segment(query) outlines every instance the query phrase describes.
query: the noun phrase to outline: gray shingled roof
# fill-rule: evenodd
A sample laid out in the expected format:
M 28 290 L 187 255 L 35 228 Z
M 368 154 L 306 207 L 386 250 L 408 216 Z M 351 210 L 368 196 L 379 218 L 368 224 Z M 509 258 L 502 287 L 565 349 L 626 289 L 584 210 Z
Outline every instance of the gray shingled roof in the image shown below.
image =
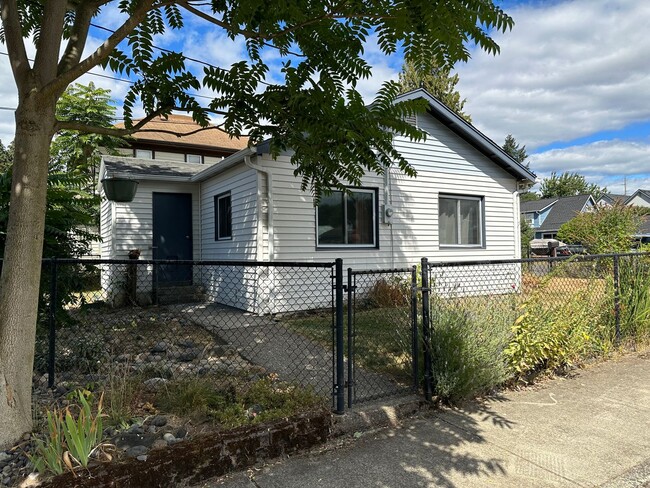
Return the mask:
M 523 213 L 535 212 L 539 212 L 558 200 L 557 196 L 556 198 L 551 198 L 528 201 L 521 202 L 520 207 L 520 212 Z
M 535 229 L 537 231 L 554 231 L 558 230 L 560 226 L 570 220 L 581 212 L 588 200 L 593 197 L 587 194 L 588 195 L 582 195 L 567 197 L 563 197 L 557 198 L 557 202 L 552 207 L 547 217 L 539 228 Z
M 613 202 L 622 203 L 626 202 L 624 201 L 629 198 L 629 195 L 626 195 L 609 193 L 604 195 L 600 198 L 607 198 Z
M 165 177 L 188 178 L 204 170 L 211 165 L 191 163 L 169 161 L 157 159 L 142 159 L 123 156 L 103 156 L 103 161 L 106 173 L 109 175 L 130 176 L 137 177 L 148 176 L 157 177 L 161 176 Z

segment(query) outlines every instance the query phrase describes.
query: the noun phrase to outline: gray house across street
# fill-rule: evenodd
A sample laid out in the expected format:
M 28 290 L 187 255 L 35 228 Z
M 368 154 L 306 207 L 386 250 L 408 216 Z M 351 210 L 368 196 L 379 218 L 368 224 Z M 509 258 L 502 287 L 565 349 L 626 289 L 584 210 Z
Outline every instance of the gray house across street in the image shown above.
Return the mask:
M 596 204 L 591 194 L 566 197 L 557 197 L 524 202 L 521 203 L 521 212 L 522 216 L 530 225 L 534 229 L 534 239 L 552 239 L 556 238 L 559 228 L 578 214 L 586 211 Z
M 425 91 L 420 89 L 399 96 L 403 99 L 420 97 L 427 100 L 429 108 L 411 121 L 427 133 L 427 141 L 415 142 L 395 136 L 394 145 L 416 170 L 418 177 L 410 178 L 395 168 L 389 168 L 384 175 L 366 174 L 360 187 L 350 188 L 348 193 L 333 191 L 315 207 L 311 194 L 302 191 L 288 152 L 272 159 L 268 143 L 242 149 L 217 162 L 206 164 L 125 157 L 104 156 L 99 177 L 125 177 L 140 181 L 133 202 L 119 203 L 103 198 L 101 212 L 102 258 L 125 260 L 130 250 L 139 249 L 143 259 L 281 261 L 327 262 L 342 256 L 345 266 L 355 269 L 374 269 L 410 266 L 424 256 L 436 261 L 460 261 L 520 258 L 519 193 L 533 184 L 535 176 L 503 151 L 500 147 Z M 272 294 L 259 290 L 259 270 L 252 269 L 247 276 L 201 277 L 203 287 L 237 286 L 242 290 L 230 306 L 253 311 L 278 309 L 272 302 L 290 300 L 281 291 L 281 276 L 273 277 L 277 287 Z M 160 286 L 189 279 L 171 275 L 156 277 Z M 115 280 L 106 271 L 103 276 L 105 289 Z

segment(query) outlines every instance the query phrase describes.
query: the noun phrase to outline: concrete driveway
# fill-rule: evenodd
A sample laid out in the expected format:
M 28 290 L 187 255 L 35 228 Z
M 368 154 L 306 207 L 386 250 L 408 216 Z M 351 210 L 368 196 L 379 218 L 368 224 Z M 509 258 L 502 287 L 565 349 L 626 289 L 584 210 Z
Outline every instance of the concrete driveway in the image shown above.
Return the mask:
M 382 430 L 350 438 L 347 442 L 335 441 L 327 449 L 280 461 L 262 468 L 200 485 L 206 488 L 220 486 L 245 488 L 366 487 L 396 488 L 401 487 L 650 487 L 650 353 L 631 355 L 593 366 L 575 373 L 573 377 L 555 379 L 530 389 L 507 392 L 482 403 L 474 403 L 463 408 L 442 410 L 406 422 L 399 428 Z

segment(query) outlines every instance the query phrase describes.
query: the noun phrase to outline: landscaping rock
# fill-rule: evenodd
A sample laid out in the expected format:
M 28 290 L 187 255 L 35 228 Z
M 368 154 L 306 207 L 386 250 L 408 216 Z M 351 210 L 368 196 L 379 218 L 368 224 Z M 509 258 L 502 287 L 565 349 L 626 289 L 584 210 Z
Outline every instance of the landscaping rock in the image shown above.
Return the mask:
M 153 442 L 151 448 L 154 449 L 161 449 L 166 448 L 168 444 L 167 443 L 165 440 L 161 439 L 157 439 L 157 440 Z
M 148 455 L 140 455 L 135 458 L 139 461 L 141 461 L 146 462 L 148 458 Z
M 187 428 L 183 426 L 176 430 L 175 434 L 175 437 L 179 439 L 183 439 L 187 436 L 188 432 Z
M 141 425 L 137 424 L 135 424 L 131 426 L 126 432 L 130 434 L 144 434 L 144 430 Z
M 129 362 L 131 359 L 131 355 L 129 354 L 119 354 L 115 359 L 116 362 L 122 363 Z
M 166 425 L 168 421 L 167 417 L 162 415 L 156 415 L 150 420 L 150 424 L 157 427 L 162 427 Z
M 185 348 L 196 348 L 196 344 L 193 340 L 189 339 L 184 339 L 179 341 L 178 340 L 177 345 L 178 345 Z
M 152 353 L 163 353 L 167 351 L 168 345 L 165 341 L 161 341 L 157 343 L 156 343 L 151 350 Z
M 152 434 L 156 434 L 157 432 L 157 428 L 156 426 L 150 425 L 147 430 L 148 433 Z
M 143 455 L 147 453 L 149 449 L 145 446 L 141 445 L 137 445 L 126 449 L 125 454 L 128 457 L 136 457 Z
M 190 362 L 198 358 L 201 352 L 201 350 L 197 348 L 193 348 L 186 351 L 182 352 L 178 355 L 178 361 L 183 362 Z
M 12 455 L 8 453 L 4 452 L 0 452 L 0 467 L 4 467 L 12 458 Z

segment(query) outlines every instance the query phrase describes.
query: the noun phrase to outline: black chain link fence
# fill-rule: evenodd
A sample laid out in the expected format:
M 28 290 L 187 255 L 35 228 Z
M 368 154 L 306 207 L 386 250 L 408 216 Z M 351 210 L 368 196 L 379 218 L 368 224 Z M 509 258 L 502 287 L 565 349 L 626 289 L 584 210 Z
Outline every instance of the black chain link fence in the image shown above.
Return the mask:
M 650 340 L 650 254 L 629 254 L 453 263 L 430 263 L 424 258 L 420 268 L 343 272 L 342 263 L 288 263 L 71 260 L 44 260 L 36 342 L 35 379 L 37 385 L 76 387 L 87 385 L 109 386 L 117 378 L 128 376 L 146 390 L 155 391 L 183 380 L 200 378 L 216 385 L 251 385 L 265 377 L 309 390 L 342 413 L 345 406 L 373 399 L 420 390 L 429 398 L 432 392 L 478 391 L 511 377 L 518 360 L 526 367 L 524 354 L 513 349 L 513 344 L 540 344 L 552 337 L 562 337 L 562 354 L 585 358 L 601 355 L 620 345 L 631 347 Z
M 48 379 L 50 387 L 56 384 L 108 384 L 117 375 L 128 374 L 139 379 L 143 388 L 154 391 L 185 379 L 202 378 L 215 384 L 252 383 L 270 375 L 278 380 L 310 390 L 327 401 L 331 401 L 333 386 L 333 264 L 214 262 L 52 260 L 44 263 L 42 312 L 37 334 L 35 372 L 41 383 Z M 321 318 L 310 325 L 319 341 L 302 332 L 294 324 L 315 313 Z
M 418 387 L 418 354 L 421 348 L 417 325 L 417 270 L 412 268 L 372 271 L 356 271 L 348 270 L 348 301 L 351 305 L 348 310 L 348 330 L 347 339 L 349 404 L 415 391 Z

